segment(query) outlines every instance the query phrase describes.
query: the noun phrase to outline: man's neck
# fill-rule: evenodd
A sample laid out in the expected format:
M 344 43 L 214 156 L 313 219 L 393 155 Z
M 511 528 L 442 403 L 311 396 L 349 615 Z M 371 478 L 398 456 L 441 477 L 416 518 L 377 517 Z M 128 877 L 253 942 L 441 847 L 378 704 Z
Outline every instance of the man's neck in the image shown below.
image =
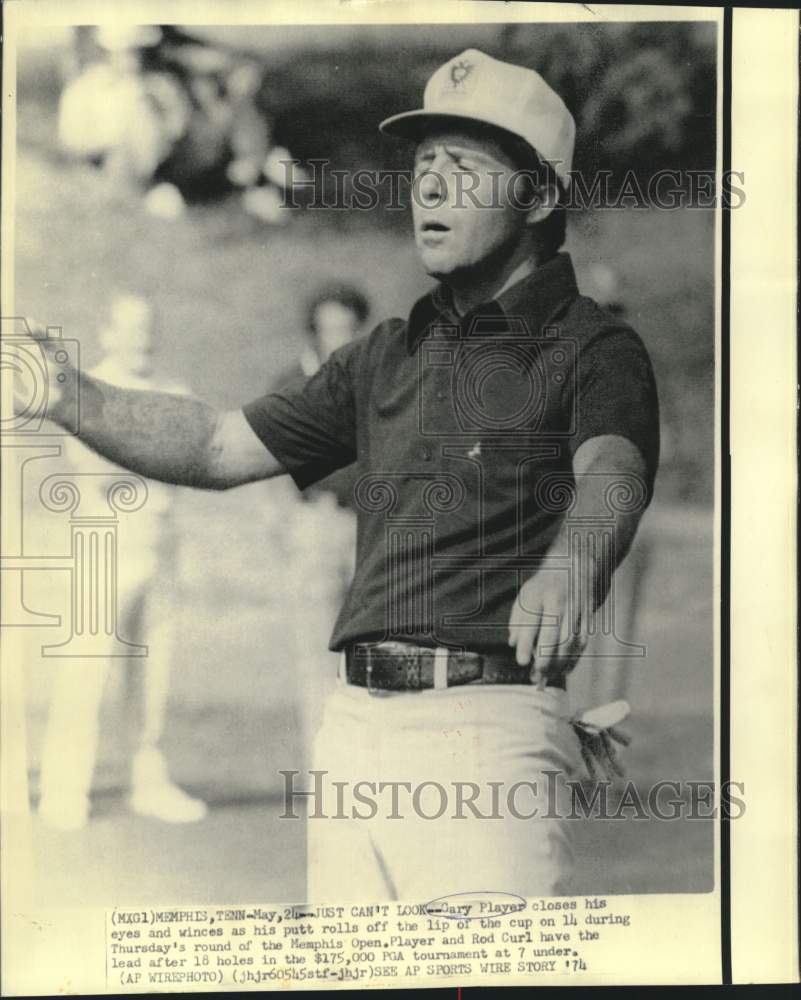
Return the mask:
M 503 273 L 489 277 L 485 280 L 451 286 L 452 297 L 454 306 L 459 315 L 464 315 L 472 309 L 481 304 L 497 298 L 513 285 L 527 277 L 537 268 L 537 262 L 532 254 L 506 268 Z

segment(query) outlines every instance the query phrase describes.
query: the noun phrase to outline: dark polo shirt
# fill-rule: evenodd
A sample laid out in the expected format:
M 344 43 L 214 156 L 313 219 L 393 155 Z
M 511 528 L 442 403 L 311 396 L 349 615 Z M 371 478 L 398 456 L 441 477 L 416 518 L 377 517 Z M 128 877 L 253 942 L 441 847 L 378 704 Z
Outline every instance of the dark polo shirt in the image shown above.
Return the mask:
M 632 329 L 578 292 L 570 256 L 561 253 L 501 295 L 459 319 L 451 309 L 447 291 L 442 285 L 416 303 L 407 320 L 385 320 L 367 337 L 337 350 L 313 377 L 249 403 L 243 411 L 253 430 L 302 489 L 352 462 L 358 463 L 353 505 L 358 513 L 356 573 L 331 637 L 332 650 L 354 641 L 388 639 L 477 650 L 506 650 L 510 609 L 522 582 L 539 568 L 563 521 L 572 480 L 572 456 L 583 442 L 598 435 L 621 435 L 638 446 L 648 471 L 638 499 L 636 486 L 623 488 L 623 504 L 644 506 L 650 499 L 659 456 L 658 404 L 652 365 L 642 341 Z
M 359 476 L 356 462 L 337 470 L 323 479 L 307 487 L 303 492 L 303 498 L 311 500 L 320 493 L 329 493 L 334 497 L 340 507 L 354 509 L 354 496 L 356 482 Z M 304 373 L 299 362 L 293 368 L 277 378 L 269 390 L 276 393 L 292 395 L 296 388 L 300 388 L 309 375 Z

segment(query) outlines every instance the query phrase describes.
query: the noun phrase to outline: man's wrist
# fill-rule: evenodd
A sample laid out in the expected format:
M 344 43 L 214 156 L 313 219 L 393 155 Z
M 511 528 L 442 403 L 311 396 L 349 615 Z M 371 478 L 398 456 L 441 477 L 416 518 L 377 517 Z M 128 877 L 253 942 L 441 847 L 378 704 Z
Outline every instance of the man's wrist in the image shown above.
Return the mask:
M 92 422 L 99 427 L 103 401 L 103 395 L 94 379 L 82 372 L 75 370 L 65 379 L 60 396 L 56 401 L 56 421 L 72 433 L 80 436 L 81 432 L 89 427 Z
M 615 567 L 615 555 L 607 530 L 589 528 L 571 524 L 569 528 L 564 525 L 549 551 L 562 561 L 568 555 L 571 592 L 576 595 L 580 609 L 588 606 L 593 613 L 606 599 Z
M 74 434 L 78 432 L 78 404 L 79 394 L 77 382 L 79 377 L 77 370 L 60 376 L 65 381 L 50 384 L 46 410 L 46 415 L 48 419 Z

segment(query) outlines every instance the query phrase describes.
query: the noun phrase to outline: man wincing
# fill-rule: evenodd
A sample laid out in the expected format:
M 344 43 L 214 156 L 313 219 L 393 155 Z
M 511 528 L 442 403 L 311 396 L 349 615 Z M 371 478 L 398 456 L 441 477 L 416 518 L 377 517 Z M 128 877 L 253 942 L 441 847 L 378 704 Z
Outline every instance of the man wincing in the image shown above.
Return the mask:
M 566 781 L 574 772 L 579 746 L 569 720 L 565 676 L 575 666 L 653 489 L 659 447 L 656 391 L 649 357 L 636 333 L 578 293 L 570 257 L 561 251 L 575 126 L 566 106 L 537 73 L 468 49 L 438 69 L 427 83 L 422 109 L 388 118 L 380 128 L 415 143 L 413 214 L 416 244 L 425 270 L 439 282 L 403 319 L 381 322 L 369 336 L 340 348 L 307 380 L 224 413 L 197 400 L 116 388 L 79 373 L 61 384 L 50 415 L 67 426 L 77 391 L 81 400 L 80 438 L 111 460 L 154 479 L 209 489 L 224 489 L 288 472 L 302 488 L 355 461 L 359 467 L 354 499 L 359 517 L 355 576 L 334 630 L 330 648 L 343 651 L 340 678 L 316 742 L 316 792 L 309 801 L 309 899 L 426 898 L 473 890 L 506 891 L 528 896 L 567 892 L 572 866 L 570 823 L 564 819 Z

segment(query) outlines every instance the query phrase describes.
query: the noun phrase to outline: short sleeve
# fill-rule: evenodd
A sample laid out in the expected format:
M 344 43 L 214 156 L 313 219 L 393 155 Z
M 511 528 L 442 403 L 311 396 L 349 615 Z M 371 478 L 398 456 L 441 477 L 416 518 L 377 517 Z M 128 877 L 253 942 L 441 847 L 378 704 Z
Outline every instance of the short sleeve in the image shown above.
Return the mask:
M 303 489 L 356 460 L 356 398 L 355 381 L 362 341 L 355 341 L 334 352 L 315 374 L 309 377 L 298 376 L 282 387 L 243 406 L 243 414 L 258 437 L 292 477 L 299 488 Z
M 653 368 L 647 351 L 639 336 L 632 329 L 620 328 L 599 333 L 579 351 L 578 361 L 576 434 L 571 438 L 571 454 L 575 454 L 581 444 L 593 437 L 604 435 L 616 435 L 628 439 L 638 448 L 645 462 L 649 502 L 651 497 L 659 461 L 660 442 L 658 397 Z

